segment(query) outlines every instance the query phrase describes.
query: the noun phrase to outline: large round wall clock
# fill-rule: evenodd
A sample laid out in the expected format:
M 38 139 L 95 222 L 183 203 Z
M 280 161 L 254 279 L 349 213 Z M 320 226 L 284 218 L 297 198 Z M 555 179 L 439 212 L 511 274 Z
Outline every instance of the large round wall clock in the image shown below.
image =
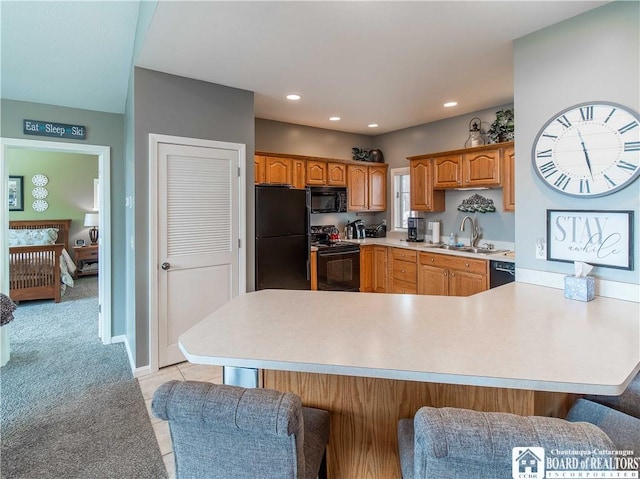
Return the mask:
M 532 159 L 535 171 L 544 184 L 561 193 L 576 197 L 597 197 L 607 195 L 620 190 L 635 181 L 640 174 L 640 118 L 637 113 L 622 105 L 606 102 L 590 102 L 573 106 L 555 115 L 542 127 L 533 144 Z

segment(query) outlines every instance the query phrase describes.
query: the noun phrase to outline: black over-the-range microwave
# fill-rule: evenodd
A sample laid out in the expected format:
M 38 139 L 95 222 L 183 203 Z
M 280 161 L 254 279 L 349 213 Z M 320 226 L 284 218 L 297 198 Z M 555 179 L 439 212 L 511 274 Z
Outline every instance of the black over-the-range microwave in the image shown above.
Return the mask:
M 311 195 L 311 213 L 338 213 L 347 212 L 347 187 L 310 187 Z

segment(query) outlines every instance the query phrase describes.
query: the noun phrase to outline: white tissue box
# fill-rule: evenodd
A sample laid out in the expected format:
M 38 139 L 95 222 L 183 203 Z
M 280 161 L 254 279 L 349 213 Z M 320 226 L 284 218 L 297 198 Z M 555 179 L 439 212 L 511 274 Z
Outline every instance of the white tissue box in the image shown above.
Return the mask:
M 591 276 L 580 277 L 572 276 L 564 276 L 564 296 L 569 299 L 584 301 L 590 301 L 594 299 L 595 295 L 595 279 Z

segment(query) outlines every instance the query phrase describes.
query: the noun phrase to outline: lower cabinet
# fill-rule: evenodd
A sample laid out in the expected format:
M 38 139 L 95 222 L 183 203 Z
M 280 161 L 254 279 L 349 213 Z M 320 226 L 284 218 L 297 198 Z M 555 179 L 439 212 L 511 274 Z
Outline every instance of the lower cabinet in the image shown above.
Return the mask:
M 360 292 L 367 292 L 454 296 L 469 296 L 489 289 L 489 264 L 487 260 L 470 258 L 445 254 L 417 252 L 409 249 L 371 245 L 362 245 L 360 249 Z
M 311 251 L 310 258 L 310 289 L 314 291 L 318 289 L 317 272 L 317 251 Z
M 387 247 L 383 246 L 367 245 L 360 247 L 360 292 L 369 292 L 386 293 L 388 288 L 387 283 Z
M 388 248 L 389 274 L 389 287 L 388 289 L 390 293 L 412 294 L 417 294 L 417 252 L 401 248 L 392 248 Z
M 489 266 L 488 261 L 430 253 L 420 253 L 419 257 L 418 278 L 418 293 L 428 295 L 461 296 L 469 296 L 489 289 Z

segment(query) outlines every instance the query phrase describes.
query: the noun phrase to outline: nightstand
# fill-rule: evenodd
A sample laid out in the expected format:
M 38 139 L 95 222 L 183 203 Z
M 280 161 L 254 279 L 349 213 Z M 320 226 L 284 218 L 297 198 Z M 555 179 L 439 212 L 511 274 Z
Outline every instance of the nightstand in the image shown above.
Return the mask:
M 98 245 L 90 245 L 88 246 L 77 246 L 73 247 L 77 269 L 75 275 L 77 277 L 93 275 L 98 275 L 99 248 Z

